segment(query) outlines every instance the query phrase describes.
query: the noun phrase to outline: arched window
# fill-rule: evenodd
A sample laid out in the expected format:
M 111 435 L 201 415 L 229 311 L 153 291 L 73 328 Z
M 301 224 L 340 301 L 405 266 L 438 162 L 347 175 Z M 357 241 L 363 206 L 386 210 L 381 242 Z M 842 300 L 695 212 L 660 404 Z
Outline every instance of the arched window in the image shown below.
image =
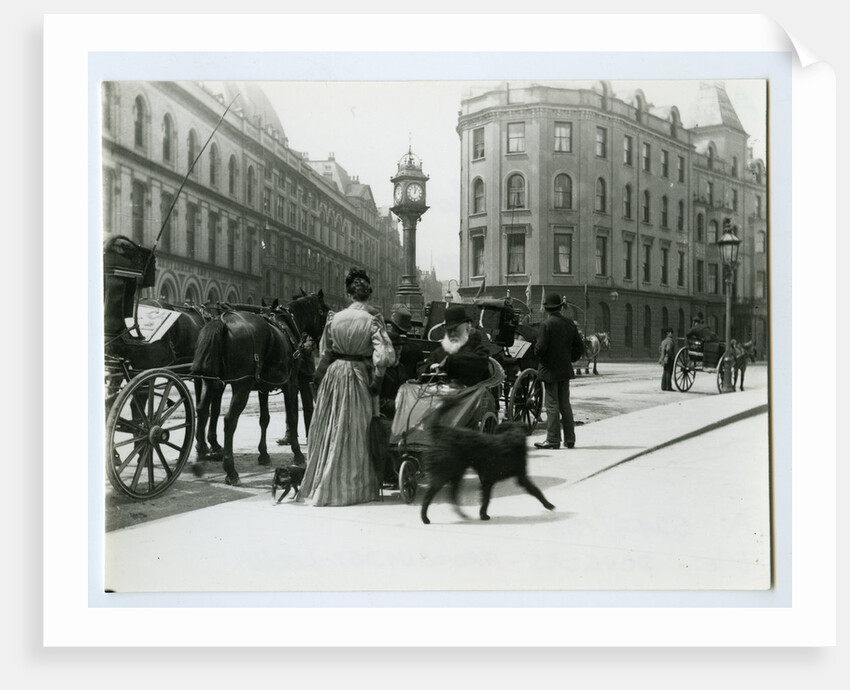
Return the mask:
M 250 166 L 248 170 L 247 177 L 247 204 L 253 206 L 254 204 L 254 196 L 255 176 L 255 172 L 253 166 Z
M 649 190 L 645 190 L 643 194 L 642 210 L 642 214 L 641 218 L 643 222 L 648 223 L 650 222 L 650 194 Z
M 738 160 L 737 156 L 733 156 L 732 159 L 732 166 L 731 173 L 733 177 L 738 177 Z
M 159 289 L 159 299 L 167 303 L 172 303 L 173 295 L 174 294 L 171 288 L 171 285 L 167 281 L 162 283 Z
M 607 208 L 607 203 L 606 184 L 604 178 L 598 178 L 596 185 L 595 202 L 595 212 L 605 213 Z
M 132 186 L 131 196 L 132 216 L 132 240 L 138 244 L 144 244 L 145 240 L 145 223 L 146 191 L 145 187 L 141 182 L 135 181 Z
M 698 214 L 697 219 L 696 237 L 697 241 L 702 242 L 704 241 L 704 217 L 702 214 Z
M 625 347 L 629 348 L 633 348 L 633 312 L 631 304 L 626 304 L 625 307 L 624 341 Z
M 144 101 L 141 96 L 137 96 L 134 103 L 134 142 L 135 146 L 140 147 L 144 146 L 144 124 L 146 115 L 146 111 Z
M 554 186 L 554 207 L 560 209 L 572 209 L 572 185 L 571 178 L 565 174 L 560 174 L 555 177 Z
M 185 301 L 190 304 L 200 304 L 198 294 L 194 286 L 191 285 L 186 288 L 185 297 Z
M 163 119 L 162 128 L 162 153 L 163 161 L 168 162 L 172 162 L 173 132 L 173 123 L 170 115 L 166 114 Z
M 174 216 L 176 211 L 172 211 L 169 216 L 169 212 L 174 202 L 174 196 L 169 193 L 164 192 L 161 194 L 160 213 L 162 232 L 160 240 L 159 249 L 164 252 L 171 252 L 171 237 L 173 230 L 173 224 Z
M 647 348 L 652 346 L 652 317 L 651 308 L 647 305 L 644 309 L 643 346 Z
M 196 172 L 191 168 L 198 154 L 198 138 L 194 129 L 189 132 L 187 144 L 187 171 L 192 169 L 192 176 Z
M 525 190 L 525 181 L 521 174 L 513 174 L 508 180 L 508 209 L 520 209 L 526 207 Z
M 669 313 L 666 306 L 662 308 L 662 329 L 666 329 L 669 325 Z
M 632 217 L 632 189 L 631 185 L 626 185 L 624 189 L 623 198 L 623 214 L 624 218 L 631 219 Z
M 713 170 L 714 166 L 715 151 L 713 144 L 708 147 L 708 154 L 707 165 L 709 170 Z
M 219 157 L 219 153 L 217 145 L 213 144 L 210 150 L 210 155 L 209 182 L 211 186 L 217 186 L 218 178 Z
M 666 196 L 662 196 L 661 205 L 661 226 L 667 229 L 668 225 L 668 197 Z
M 611 330 L 611 316 L 610 309 L 606 303 L 602 302 L 600 304 L 601 318 L 601 322 L 599 330 L 606 333 L 610 334 Z
M 235 156 L 231 155 L 228 164 L 228 190 L 230 195 L 236 195 L 237 186 L 238 170 L 236 158 Z
M 716 243 L 718 239 L 718 223 L 715 219 L 709 222 L 709 231 L 707 239 L 707 242 L 712 243 Z
M 477 178 L 473 183 L 473 213 L 475 214 L 484 212 L 485 208 L 485 192 L 484 183 L 481 178 Z

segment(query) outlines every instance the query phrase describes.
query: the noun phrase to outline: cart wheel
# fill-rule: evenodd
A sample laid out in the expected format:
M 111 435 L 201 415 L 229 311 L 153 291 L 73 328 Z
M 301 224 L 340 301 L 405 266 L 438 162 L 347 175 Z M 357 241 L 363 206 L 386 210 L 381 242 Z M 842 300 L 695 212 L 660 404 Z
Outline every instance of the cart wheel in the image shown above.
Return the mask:
M 535 369 L 530 368 L 523 371 L 517 378 L 511 389 L 507 412 L 507 418 L 511 421 L 524 423 L 530 435 L 540 420 L 543 407 L 543 386 Z
M 719 393 L 723 393 L 723 374 L 726 363 L 725 358 L 721 358 L 718 364 L 717 369 L 717 387 Z M 736 381 L 737 375 L 733 367 L 732 372 L 733 377 L 731 381 L 732 385 L 732 390 L 735 391 Z
M 415 457 L 406 454 L 402 460 L 399 471 L 399 489 L 402 497 L 406 504 L 412 503 L 415 497 L 417 486 L 417 479 L 419 463 Z
M 679 391 L 686 392 L 691 388 L 695 379 L 695 368 L 689 357 L 687 347 L 684 347 L 679 350 L 674 359 L 673 372 L 674 383 Z
M 498 425 L 498 418 L 494 412 L 488 412 L 483 415 L 479 425 L 479 430 L 484 433 L 489 434 L 495 433 L 495 430 Z
M 191 395 L 183 380 L 168 369 L 154 369 L 143 372 L 132 379 L 119 392 L 108 415 L 106 427 L 106 474 L 114 489 L 137 501 L 161 495 L 177 478 L 185 466 L 191 451 L 195 427 L 195 410 Z

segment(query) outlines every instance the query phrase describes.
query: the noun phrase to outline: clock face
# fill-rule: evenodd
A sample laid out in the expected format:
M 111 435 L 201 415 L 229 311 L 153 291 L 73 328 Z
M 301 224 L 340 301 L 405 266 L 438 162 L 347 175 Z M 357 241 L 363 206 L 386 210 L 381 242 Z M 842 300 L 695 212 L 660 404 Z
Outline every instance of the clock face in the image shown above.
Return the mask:
M 403 188 L 401 184 L 396 184 L 394 191 L 394 200 L 398 203 L 402 202 L 403 194 Z
M 417 201 L 421 200 L 424 192 L 424 190 L 422 186 L 416 183 L 408 185 L 407 194 L 408 198 L 412 201 Z

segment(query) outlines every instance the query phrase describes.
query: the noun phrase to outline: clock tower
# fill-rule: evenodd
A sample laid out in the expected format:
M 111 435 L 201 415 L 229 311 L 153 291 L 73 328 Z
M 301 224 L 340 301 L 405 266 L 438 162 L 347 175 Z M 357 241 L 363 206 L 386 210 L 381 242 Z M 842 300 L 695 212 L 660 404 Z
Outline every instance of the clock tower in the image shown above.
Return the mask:
M 424 324 L 424 298 L 418 284 L 418 273 L 416 263 L 416 226 L 421 217 L 429 208 L 426 204 L 426 182 L 430 177 L 422 172 L 422 161 L 409 150 L 399 161 L 397 173 L 390 181 L 394 184 L 393 197 L 394 204 L 390 209 L 402 222 L 403 230 L 404 270 L 397 294 L 397 303 L 407 306 L 410 311 L 414 323 Z

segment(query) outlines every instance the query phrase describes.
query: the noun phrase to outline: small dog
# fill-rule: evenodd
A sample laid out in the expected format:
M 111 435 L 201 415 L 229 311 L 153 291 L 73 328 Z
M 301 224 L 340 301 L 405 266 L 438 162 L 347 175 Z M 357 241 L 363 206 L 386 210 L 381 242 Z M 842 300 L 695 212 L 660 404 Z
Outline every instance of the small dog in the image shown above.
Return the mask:
M 482 488 L 482 501 L 479 514 L 481 520 L 490 520 L 487 511 L 493 486 L 498 481 L 512 477 L 530 494 L 538 499 L 546 509 L 552 510 L 556 507 L 549 502 L 527 475 L 527 456 L 526 433 L 524 425 L 513 423 L 504 423 L 497 427 L 494 434 L 487 434 L 471 429 L 440 426 L 438 418 L 430 424 L 430 439 L 423 463 L 429 483 L 421 507 L 421 518 L 424 524 L 430 524 L 427 514 L 428 507 L 439 490 L 449 483 L 451 499 L 457 513 L 463 518 L 467 517 L 459 507 L 459 488 L 466 470 L 471 467 L 477 472 Z
M 288 467 L 279 467 L 275 469 L 272 485 L 273 500 L 275 500 L 278 489 L 282 489 L 283 493 L 275 502 L 280 503 L 294 487 L 296 495 L 304 478 L 305 468 L 292 465 Z

